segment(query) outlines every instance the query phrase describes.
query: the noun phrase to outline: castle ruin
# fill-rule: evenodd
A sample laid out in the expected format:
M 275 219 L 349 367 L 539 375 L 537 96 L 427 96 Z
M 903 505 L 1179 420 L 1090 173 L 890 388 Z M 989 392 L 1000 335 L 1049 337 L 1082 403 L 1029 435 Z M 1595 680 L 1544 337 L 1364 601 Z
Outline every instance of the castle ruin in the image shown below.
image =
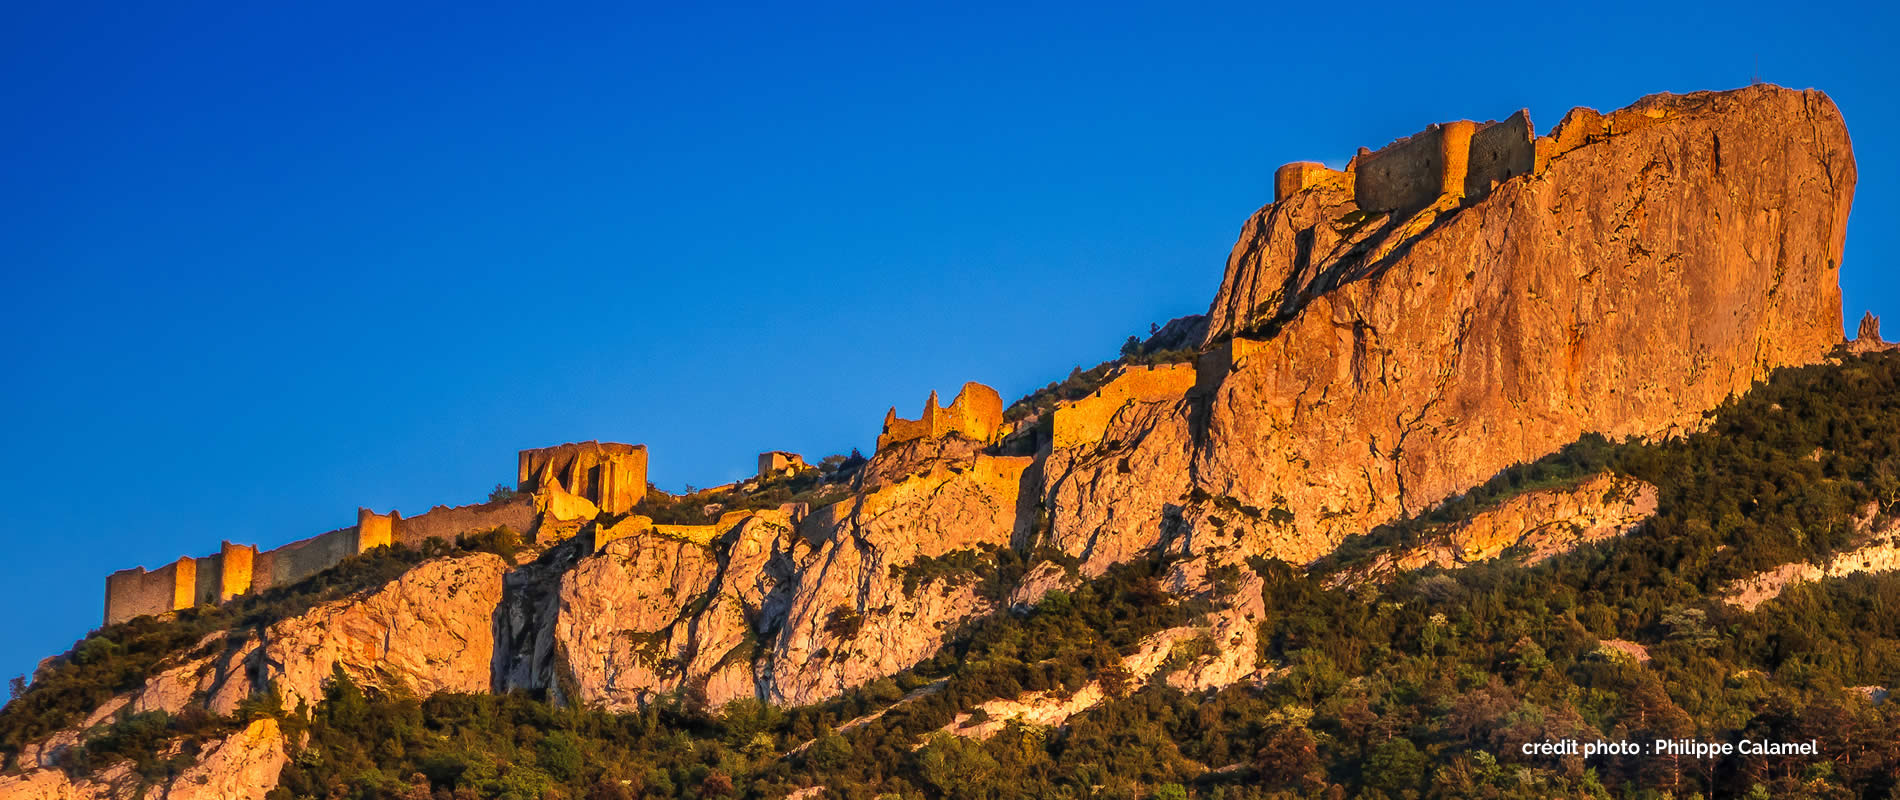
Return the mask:
M 460 535 L 506 527 L 523 533 L 535 528 L 539 511 L 533 494 L 458 507 L 438 506 L 414 518 L 405 518 L 398 512 L 378 513 L 364 507 L 357 510 L 356 524 L 266 550 L 224 542 L 216 555 L 183 558 L 150 571 L 138 566 L 107 576 L 103 620 L 108 626 L 146 615 L 226 602 L 233 598 L 293 584 L 375 547 L 395 545 L 418 549 L 431 538 L 451 542 Z M 646 448 L 640 445 L 588 442 L 520 452 L 518 477 L 548 477 L 577 486 L 585 499 L 605 510 L 629 511 L 644 495 L 646 484 Z
M 917 420 L 905 420 L 898 417 L 894 406 L 887 413 L 882 432 L 877 441 L 877 450 L 882 451 L 890 445 L 918 439 L 935 439 L 954 434 L 982 443 L 990 442 L 998 436 L 1003 424 L 1003 404 L 995 389 L 976 382 L 967 382 L 948 407 L 940 407 L 937 393 L 933 390 L 926 401 L 921 418 Z
M 1057 405 L 1051 415 L 1051 442 L 1054 449 L 1062 449 L 1096 443 L 1102 439 L 1111 420 L 1127 405 L 1139 403 L 1150 403 L 1181 398 L 1195 386 L 1197 378 L 1196 365 L 1187 363 L 1121 367 L 1111 379 L 1089 396 Z
M 1314 162 L 1294 162 L 1281 167 L 1275 174 L 1275 202 L 1279 202 L 1311 187 L 1326 186 L 1350 189 L 1355 203 L 1366 212 L 1408 214 L 1424 209 L 1442 197 L 1476 199 L 1489 193 L 1496 185 L 1518 175 L 1534 173 L 1540 165 L 1540 147 L 1526 111 L 1521 110 L 1502 121 L 1480 123 L 1464 120 L 1435 124 L 1421 132 L 1391 143 L 1377 151 L 1360 150 L 1342 173 Z
M 647 496 L 648 451 L 644 445 L 589 441 L 518 451 L 515 496 L 458 507 L 438 506 L 414 518 L 359 507 L 355 524 L 263 551 L 254 546 L 224 542 L 215 555 L 182 558 L 152 570 L 137 566 L 107 576 L 103 623 L 112 625 L 143 616 L 220 603 L 297 582 L 380 546 L 419 548 L 431 538 L 451 542 L 461 535 L 506 527 L 519 532 L 540 531 L 540 535 L 572 535 L 601 513 L 630 514 Z M 1002 400 L 995 390 L 977 382 L 966 383 L 948 407 L 941 407 L 933 390 L 919 420 L 901 420 L 891 408 L 878 439 L 879 449 L 901 442 L 954 435 L 985 443 L 996 440 L 1004 428 Z M 727 516 L 714 525 L 661 525 L 637 516 L 597 533 L 597 545 L 643 531 L 691 541 L 707 541 L 757 512 Z M 784 451 L 769 451 L 758 456 L 759 477 L 791 474 L 810 466 L 800 455 Z M 778 511 L 796 522 L 807 515 L 802 504 L 791 504 Z
M 646 446 L 588 441 L 519 452 L 518 491 L 533 493 L 554 482 L 566 491 L 589 501 L 602 511 L 624 513 L 633 509 L 646 496 L 648 456 Z
M 786 451 L 768 451 L 758 455 L 756 478 L 762 480 L 772 477 L 788 477 L 801 470 L 811 468 L 799 454 Z

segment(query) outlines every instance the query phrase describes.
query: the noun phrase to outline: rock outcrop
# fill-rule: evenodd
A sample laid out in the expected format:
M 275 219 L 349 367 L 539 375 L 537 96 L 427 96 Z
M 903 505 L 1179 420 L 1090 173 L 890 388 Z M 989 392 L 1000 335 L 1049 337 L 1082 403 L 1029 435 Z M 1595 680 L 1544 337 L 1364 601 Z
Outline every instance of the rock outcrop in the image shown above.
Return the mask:
M 1792 562 L 1737 581 L 1725 588 L 1722 599 L 1727 603 L 1749 612 L 1777 597 L 1788 588 L 1798 584 L 1841 578 L 1856 574 L 1900 571 L 1900 520 L 1881 516 L 1877 505 L 1869 505 L 1855 522 L 1862 542 L 1851 550 L 1836 554 L 1822 563 Z
M 959 551 L 1010 546 L 1025 536 L 1024 474 L 1033 459 L 976 455 L 942 457 L 933 442 L 901 442 L 865 466 L 866 490 L 793 526 L 786 512 L 756 512 L 715 541 L 700 543 L 645 530 L 613 540 L 562 579 L 555 635 L 561 690 L 576 699 L 617 709 L 632 708 L 661 695 L 694 690 L 715 707 L 736 698 L 758 697 L 789 705 L 814 702 L 910 666 L 936 653 L 948 632 L 999 604 L 979 596 L 974 585 L 945 578 L 907 586 L 905 570 L 920 560 Z M 893 476 L 893 463 L 916 471 Z
M 1125 553 L 1162 547 L 1311 561 L 1346 535 L 1422 511 L 1517 462 L 1531 461 L 1591 431 L 1612 438 L 1665 436 L 1697 429 L 1706 411 L 1779 366 L 1816 362 L 1842 340 L 1838 270 L 1856 173 L 1845 126 L 1825 94 L 1757 86 L 1729 92 L 1652 96 L 1610 116 L 1574 111 L 1540 147 L 1540 171 L 1505 180 L 1476 201 L 1449 194 L 1408 216 L 1366 212 L 1340 182 L 1315 184 L 1259 211 L 1243 229 L 1214 304 L 1196 389 L 1174 408 L 1138 425 L 1132 408 L 1118 436 L 1049 457 L 1054 540 Z
M 716 705 L 746 697 L 788 705 L 814 703 L 929 659 L 966 623 L 1004 608 L 1026 609 L 1048 592 L 1090 575 L 1161 551 L 1177 557 L 1165 582 L 1171 591 L 1225 602 L 1198 623 L 1151 636 L 1125 664 L 1134 677 L 1196 691 L 1258 677 L 1259 576 L 1237 566 L 1256 556 L 1309 564 L 1348 536 L 1423 510 L 1586 435 L 1663 437 L 1697 429 L 1708 411 L 1778 367 L 1816 362 L 1842 341 L 1838 271 L 1856 174 L 1844 123 L 1824 94 L 1758 86 L 1729 92 L 1652 96 L 1609 116 L 1577 109 L 1546 137 L 1533 137 L 1524 114 L 1494 125 L 1451 124 L 1377 153 L 1381 176 L 1402 173 L 1413 150 L 1446 174 L 1372 195 L 1379 179 L 1307 165 L 1280 176 L 1278 199 L 1247 220 L 1209 313 L 1158 330 L 1149 350 L 1196 360 L 1121 371 L 1093 394 L 1009 423 L 994 392 L 972 384 L 948 410 L 931 401 L 917 422 L 888 415 L 877 453 L 822 507 L 727 513 L 716 525 L 668 525 L 628 514 L 644 491 L 645 449 L 596 456 L 582 445 L 522 453 L 518 483 L 536 492 L 538 558 L 519 567 L 487 554 L 429 560 L 387 587 L 254 630 L 219 633 L 94 714 L 90 725 L 124 710 L 178 709 L 198 702 L 221 714 L 270 685 L 291 705 L 317 701 L 334 669 L 367 686 L 435 691 L 546 690 L 557 700 L 627 710 L 672 694 Z M 1568 492 L 1530 493 L 1446 534 L 1443 545 L 1395 555 L 1387 567 L 1464 563 L 1525 545 L 1538 554 L 1623 531 L 1653 510 L 1655 490 L 1604 476 Z M 282 758 L 281 736 L 211 765 L 205 785 L 235 796 Z M 1103 696 L 1094 684 L 1073 695 L 998 701 L 988 716 L 1056 722 Z M 0 784 L 0 797 L 91 796 L 33 771 Z M 1033 561 L 1007 585 L 986 563 L 1003 547 Z M 29 767 L 79 739 L 78 728 L 32 752 Z M 963 717 L 948 730 L 981 736 L 987 721 Z M 1458 162 L 1461 145 L 1501 160 Z
M 263 718 L 203 747 L 196 762 L 171 779 L 152 787 L 124 761 L 76 778 L 57 768 L 31 769 L 15 775 L 0 776 L 0 798 L 7 800 L 113 800 L 118 798 L 149 797 L 167 800 L 262 800 L 275 785 L 288 758 L 285 738 L 275 719 Z
M 1448 569 L 1494 559 L 1513 549 L 1522 550 L 1516 562 L 1528 566 L 1588 543 L 1597 542 L 1627 533 L 1655 514 L 1658 500 L 1656 487 L 1644 481 L 1599 473 L 1568 487 L 1527 491 L 1479 512 L 1469 518 L 1424 533 L 1425 542 L 1398 551 L 1378 554 L 1369 563 L 1330 578 L 1332 585 L 1355 585 L 1379 576 L 1431 566 Z

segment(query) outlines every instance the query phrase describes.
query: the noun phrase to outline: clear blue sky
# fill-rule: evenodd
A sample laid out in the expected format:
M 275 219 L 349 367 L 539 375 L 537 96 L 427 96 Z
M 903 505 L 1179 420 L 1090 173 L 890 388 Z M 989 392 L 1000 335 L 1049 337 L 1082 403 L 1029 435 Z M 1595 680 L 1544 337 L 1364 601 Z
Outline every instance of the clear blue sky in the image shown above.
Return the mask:
M 1150 323 L 1206 310 L 1239 224 L 1270 197 L 1272 168 L 1291 159 L 1343 160 L 1438 120 L 1500 118 L 1524 106 L 1543 130 L 1574 104 L 1613 109 L 1652 91 L 1728 88 L 1764 79 L 1829 91 L 1847 116 L 1861 172 L 1844 271 L 1849 325 L 1864 308 L 1893 312 L 1897 143 L 1891 10 L 1824 3 L 1406 5 L 1005 3 L 731 6 L 618 3 L 553 12 L 469 4 L 9 3 L 0 41 L 0 251 L 4 291 L 7 558 L 0 565 L 0 674 L 24 673 L 98 624 L 107 572 L 214 552 L 221 538 L 268 547 L 352 523 L 358 505 L 409 512 L 474 501 L 513 476 L 516 449 L 593 438 L 650 444 L 653 479 L 665 488 L 716 484 L 748 474 L 757 451 L 783 447 L 814 457 L 872 444 L 887 406 L 914 416 L 927 392 L 981 379 L 1010 398 L 1105 357 Z

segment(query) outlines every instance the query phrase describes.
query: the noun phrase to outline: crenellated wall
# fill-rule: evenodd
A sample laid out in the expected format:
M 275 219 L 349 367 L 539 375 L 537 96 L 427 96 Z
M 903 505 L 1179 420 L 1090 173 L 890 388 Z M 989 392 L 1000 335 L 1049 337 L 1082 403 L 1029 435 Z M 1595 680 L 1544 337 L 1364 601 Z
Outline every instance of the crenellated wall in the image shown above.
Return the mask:
M 920 439 L 933 439 L 955 434 L 979 442 L 989 442 L 997 437 L 1003 423 L 1003 408 L 1000 396 L 992 387 L 969 381 L 961 389 L 949 407 L 939 407 L 938 395 L 932 390 L 925 404 L 921 419 L 905 420 L 897 417 L 894 406 L 888 412 L 876 446 L 880 451 L 893 444 Z
M 648 456 L 646 446 L 606 442 L 589 441 L 544 448 L 520 451 L 517 488 L 524 492 L 537 492 L 546 480 L 556 480 L 567 491 L 590 501 L 603 511 L 624 513 L 632 510 L 646 496 Z

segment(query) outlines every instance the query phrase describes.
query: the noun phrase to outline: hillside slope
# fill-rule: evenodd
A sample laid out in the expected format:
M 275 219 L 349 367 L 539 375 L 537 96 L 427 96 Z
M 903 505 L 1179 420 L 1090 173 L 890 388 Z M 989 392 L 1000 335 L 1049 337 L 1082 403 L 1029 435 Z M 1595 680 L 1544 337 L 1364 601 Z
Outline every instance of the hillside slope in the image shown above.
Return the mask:
M 1781 368 L 1817 363 L 1842 341 L 1838 271 L 1856 171 L 1844 123 L 1825 94 L 1759 86 L 1729 92 L 1654 96 L 1606 116 L 1578 109 L 1544 138 L 1504 123 L 1475 129 L 1482 142 L 1518 130 L 1524 168 L 1488 181 L 1446 178 L 1446 159 L 1406 160 L 1421 142 L 1452 142 L 1451 125 L 1354 159 L 1361 172 L 1303 173 L 1244 226 L 1198 344 L 1184 363 L 1112 366 L 1090 393 L 1034 405 L 1002 442 L 922 437 L 881 448 L 827 506 L 736 515 L 698 539 L 612 513 L 556 530 L 545 518 L 520 553 L 491 539 L 452 551 L 386 553 L 404 572 L 354 583 L 364 563 L 339 566 L 343 591 L 293 590 L 267 613 L 193 610 L 111 626 L 47 665 L 0 717 L 0 743 L 17 775 L 0 779 L 0 798 L 123 793 L 127 778 L 94 774 L 127 755 L 147 782 L 175 781 L 209 742 L 246 733 L 245 720 L 279 720 L 284 735 L 269 738 L 291 794 L 412 792 L 412 767 L 433 787 L 536 796 L 536 787 L 647 784 L 656 796 L 776 795 L 794 774 L 899 790 L 957 797 L 1002 769 L 1001 756 L 963 734 L 1016 736 L 1023 767 L 1056 756 L 1105 715 L 1183 713 L 1179 692 L 1213 692 L 1231 702 L 1305 685 L 1274 747 L 1332 747 L 1296 780 L 1365 784 L 1364 763 L 1426 759 L 1402 726 L 1356 731 L 1352 748 L 1293 732 L 1347 690 L 1342 683 L 1378 673 L 1395 620 L 1305 569 L 1333 570 L 1372 531 L 1393 562 L 1419 567 L 1411 523 L 1487 494 L 1486 483 L 1581 440 L 1658 441 L 1704 429 L 1709 413 Z M 1612 540 L 1650 512 L 1557 496 L 1460 529 L 1486 531 L 1470 562 L 1487 564 L 1530 534 L 1501 527 L 1573 523 L 1530 508 L 1580 509 L 1615 522 L 1584 538 Z M 680 755 L 642 737 L 662 732 L 721 740 L 698 765 L 677 764 L 665 779 L 566 763 L 585 740 L 661 764 Z M 1225 786 L 1203 772 L 1253 757 L 1204 740 L 1216 755 L 1167 757 L 1114 779 L 1134 787 L 1168 776 Z M 1665 622 L 1634 590 L 1586 628 L 1635 641 Z M 1380 183 L 1396 164 L 1445 182 L 1446 190 L 1394 205 Z M 1551 630 L 1518 630 L 1516 665 L 1539 676 L 1552 662 Z M 1659 488 L 1663 520 L 1680 479 L 1603 461 Z M 460 729 L 465 747 L 432 763 L 427 735 Z M 838 712 L 873 714 L 910 692 L 912 698 L 837 739 Z M 1326 639 L 1330 666 L 1303 663 L 1301 636 Z M 1666 583 L 1653 596 L 1693 604 L 1707 588 Z M 1625 571 L 1637 587 L 1664 561 L 1648 551 Z M 1153 752 L 1187 752 L 1178 730 L 1143 743 Z M 894 770 L 870 773 L 844 755 L 855 746 Z M 945 737 L 911 755 L 925 718 Z M 1330 619 L 1365 643 L 1355 645 L 1311 626 Z M 1576 543 L 1547 532 L 1535 540 L 1550 556 Z M 397 743 L 369 751 L 347 744 L 371 733 Z M 562 733 L 506 733 L 495 719 Z M 1506 660 L 1463 667 L 1508 675 Z M 1126 757 L 1126 743 L 1099 743 L 1105 756 Z

